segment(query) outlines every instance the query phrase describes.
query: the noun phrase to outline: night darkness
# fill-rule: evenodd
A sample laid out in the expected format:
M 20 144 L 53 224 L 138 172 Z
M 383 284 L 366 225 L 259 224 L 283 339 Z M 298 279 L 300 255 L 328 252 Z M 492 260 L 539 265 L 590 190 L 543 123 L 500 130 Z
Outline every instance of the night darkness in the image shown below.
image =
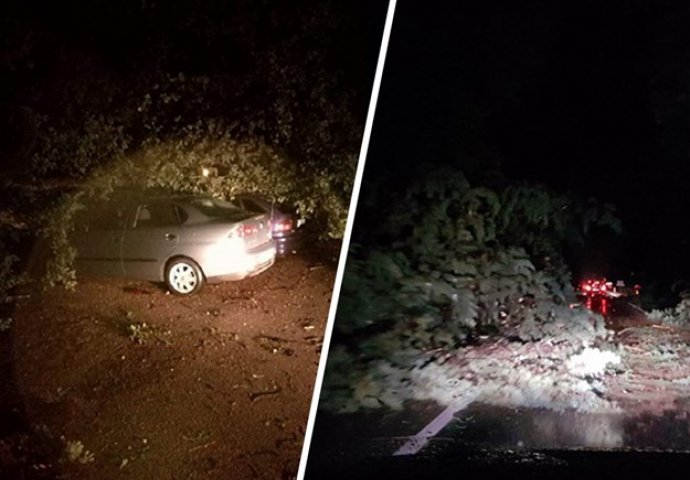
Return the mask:
M 591 1 L 481 2 L 470 1 L 431 8 L 402 3 L 396 13 L 364 181 L 374 178 L 402 183 L 423 164 L 451 164 L 476 175 L 497 168 L 511 181 L 527 180 L 614 204 L 623 223 L 624 235 L 615 239 L 594 235 L 584 254 L 574 259 L 574 272 L 599 269 L 597 273 L 620 276 L 669 285 L 678 280 L 690 278 L 686 217 L 690 201 L 685 193 L 690 175 L 688 159 L 688 100 L 690 39 L 685 28 L 690 9 L 680 2 L 595 2 Z
M 397 5 L 334 329 L 309 458 L 313 478 L 342 477 L 450 478 L 460 472 L 471 478 L 589 478 L 611 470 L 623 475 L 673 466 L 669 450 L 687 450 L 685 439 L 668 448 L 659 446 L 687 430 L 687 391 L 676 395 L 677 371 L 687 372 L 687 300 L 678 302 L 690 276 L 690 254 L 687 250 L 688 121 L 690 36 L 687 32 L 690 7 L 679 2 L 511 1 L 401 2 Z M 579 355 L 600 354 L 615 360 L 594 360 L 602 370 L 576 373 L 577 387 L 570 389 L 561 376 L 576 357 L 553 346 L 568 345 Z M 603 205 L 615 205 L 622 233 L 604 221 L 578 238 Z M 641 295 L 634 289 L 579 283 L 591 276 L 641 284 Z M 545 435 L 542 443 L 529 445 L 530 429 Z M 587 432 L 571 444 L 564 438 L 581 428 Z M 654 440 L 638 440 L 637 428 Z M 535 461 L 535 451 L 554 464 Z M 534 216 L 515 206 L 523 201 Z M 579 290 L 576 295 L 566 286 L 571 280 Z M 661 313 L 652 309 L 680 305 Z M 501 230 L 514 221 L 517 228 Z
M 107 109 L 120 111 L 130 108 L 137 97 L 153 90 L 165 76 L 182 74 L 190 78 L 207 77 L 213 93 L 199 92 L 209 104 L 196 118 L 217 118 L 245 121 L 270 112 L 270 96 L 267 91 L 276 87 L 265 73 L 269 55 L 275 55 L 274 66 L 289 69 L 293 85 L 302 82 L 306 88 L 313 88 L 321 79 L 316 77 L 323 71 L 332 76 L 332 87 L 355 108 L 353 112 L 357 139 L 349 147 L 357 148 L 367 108 L 387 2 L 350 2 L 346 5 L 324 4 L 317 10 L 311 1 L 292 2 L 288 9 L 268 2 L 186 0 L 181 2 L 132 1 L 120 2 L 81 0 L 59 4 L 36 0 L 26 2 L 10 1 L 1 19 L 0 50 L 0 120 L 3 132 L 0 142 L 6 173 L 23 174 L 26 157 L 35 146 L 36 127 L 29 112 L 63 120 L 71 115 L 77 118 L 86 107 L 98 113 Z M 135 131 L 135 112 L 124 119 L 136 142 L 142 140 L 144 133 Z M 253 133 L 269 137 L 270 126 Z M 70 108 L 83 110 L 71 113 Z
M 78 0 L 62 2 L 8 0 L 0 13 L 0 411 L 0 475 L 3 479 L 106 478 L 292 478 L 296 476 L 333 285 L 388 4 L 386 0 L 272 2 L 267 0 Z M 193 208 L 204 222 L 182 213 L 162 191 L 175 196 L 207 195 Z M 160 201 L 171 215 L 156 225 L 132 219 Z M 124 235 L 143 234 L 148 240 L 131 242 L 136 247 L 157 242 L 147 255 L 126 253 Z M 192 266 L 185 289 L 174 283 L 181 265 Z M 152 266 L 157 281 L 146 281 L 140 265 Z M 234 200 L 236 208 L 214 202 L 210 196 Z M 211 242 L 198 240 L 201 232 L 216 231 Z M 136 197 L 138 213 L 122 214 Z M 204 251 L 183 250 L 189 239 Z M 219 283 L 210 285 L 220 265 Z M 210 259 L 202 271 L 201 258 Z

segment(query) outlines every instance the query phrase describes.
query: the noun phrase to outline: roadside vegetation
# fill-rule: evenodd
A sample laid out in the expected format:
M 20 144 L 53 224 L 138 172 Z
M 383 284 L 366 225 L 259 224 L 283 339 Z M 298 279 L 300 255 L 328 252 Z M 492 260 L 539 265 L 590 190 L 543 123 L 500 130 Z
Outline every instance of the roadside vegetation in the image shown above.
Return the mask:
M 60 320 L 57 307 L 39 328 L 26 327 L 36 315 L 17 315 L 17 310 L 39 305 L 48 298 L 64 300 L 58 287 L 79 291 L 73 265 L 75 252 L 68 240 L 75 218 L 121 189 L 162 189 L 185 193 L 206 193 L 227 199 L 240 192 L 259 192 L 278 202 L 298 207 L 307 221 L 304 227 L 317 240 L 342 238 L 383 21 L 332 1 L 317 5 L 299 0 L 284 6 L 250 2 L 127 2 L 95 7 L 91 1 L 79 1 L 70 8 L 47 9 L 30 0 L 13 6 L 1 21 L 4 42 L 0 46 L 0 118 L 2 123 L 0 189 L 0 360 L 8 377 L 0 390 L 0 407 L 7 416 L 0 424 L 0 469 L 11 477 L 51 478 L 61 475 L 44 467 L 60 456 L 60 465 L 74 463 L 80 468 L 108 465 L 101 436 L 72 435 L 57 428 L 68 439 L 43 454 L 44 440 L 24 405 L 34 401 L 15 381 L 17 369 L 46 366 L 52 356 L 36 359 L 53 339 L 63 353 L 72 339 L 82 347 L 100 341 L 99 352 L 117 345 L 162 364 L 168 359 L 153 347 L 161 344 L 181 352 L 180 358 L 188 358 L 202 347 L 181 342 L 172 346 L 170 328 L 151 321 L 156 309 L 141 317 L 117 316 L 114 335 L 94 335 L 89 342 L 83 329 L 63 337 L 56 336 L 18 354 L 16 347 Z M 300 423 L 310 389 L 300 386 L 293 397 L 291 384 L 280 397 L 287 398 L 280 411 Z M 257 292 L 275 288 L 270 297 L 279 298 L 286 279 L 268 275 L 258 280 Z M 328 299 L 319 289 L 319 299 L 294 308 L 320 320 Z M 274 332 L 290 313 L 273 309 L 265 329 Z M 159 292 L 122 296 L 122 289 L 114 289 L 112 299 L 130 304 Z M 281 267 L 300 280 L 305 263 L 295 259 Z M 139 387 L 126 391 L 123 400 L 106 404 L 133 406 Z M 77 315 L 64 319 L 70 328 L 79 322 L 89 330 L 93 322 Z M 130 451 L 125 453 L 116 468 L 136 468 Z M 24 286 L 22 272 L 30 272 L 46 289 L 41 293 L 38 282 Z M 294 378 L 313 380 L 312 371 L 303 364 Z M 308 294 L 311 286 L 295 281 L 290 286 L 299 289 L 299 299 Z M 251 309 L 241 327 L 254 326 L 258 310 Z M 132 384 L 141 381 L 147 374 L 140 368 L 132 370 Z M 127 373 L 106 371 L 108 378 L 120 383 Z M 301 435 L 294 433 L 294 440 L 280 446 L 297 450 Z M 71 372 L 81 364 L 72 357 L 64 362 Z M 322 335 L 319 322 L 312 334 L 316 342 Z M 253 433 L 242 427 L 244 445 Z M 225 454 L 220 457 L 239 464 L 247 463 Z M 255 352 L 250 348 L 235 357 L 243 359 Z M 190 380 L 182 379 L 181 391 L 189 391 Z M 212 417 L 207 424 L 221 427 L 225 424 Z M 119 426 L 131 415 L 124 415 L 112 421 Z M 292 450 L 278 461 L 297 456 Z M 166 454 L 159 466 L 171 465 Z M 321 282 L 326 289 L 333 283 L 329 278 Z M 196 368 L 194 360 L 183 362 L 189 368 Z M 231 365 L 225 358 L 213 365 Z M 184 306 L 179 318 L 190 316 Z M 81 297 L 82 306 L 94 299 Z M 232 377 L 224 373 L 218 377 L 225 381 Z M 378 38 L 366 37 L 374 29 Z
M 690 326 L 690 299 L 686 297 L 681 300 L 676 306 L 664 309 L 655 309 L 650 312 L 649 315 L 650 320 L 662 323 L 669 326 L 686 327 Z
M 471 184 L 460 170 L 445 169 L 428 174 L 411 185 L 384 214 L 377 232 L 366 228 L 369 240 L 352 244 L 344 279 L 321 406 L 337 412 L 384 406 L 398 408 L 408 399 L 435 400 L 443 404 L 480 399 L 489 403 L 592 410 L 610 407 L 601 397 L 599 377 L 621 362 L 600 314 L 570 306 L 575 301 L 570 272 L 562 255 L 566 242 L 583 241 L 590 229 L 599 228 L 621 231 L 613 207 L 554 193 L 540 186 L 510 185 L 498 190 Z
M 239 192 L 259 192 L 280 203 L 294 205 L 307 220 L 307 227 L 320 239 L 340 239 L 344 231 L 369 91 L 357 66 L 339 61 L 341 50 L 351 47 L 343 34 L 353 28 L 353 20 L 336 5 L 324 4 L 317 10 L 301 1 L 286 10 L 277 7 L 271 16 L 247 1 L 235 4 L 230 15 L 223 5 L 209 5 L 190 17 L 184 10 L 155 5 L 149 13 L 132 4 L 116 11 L 95 14 L 94 25 L 125 13 L 141 18 L 130 38 L 146 37 L 144 50 L 140 42 L 124 43 L 116 59 L 92 51 L 50 44 L 50 31 L 34 42 L 32 26 L 20 18 L 7 20 L 7 55 L 0 55 L 0 70 L 9 74 L 7 87 L 14 101 L 4 106 L 11 139 L 0 144 L 9 168 L 3 181 L 3 202 L 0 219 L 25 222 L 23 244 L 33 242 L 38 234 L 47 241 L 51 256 L 44 283 L 74 287 L 76 280 L 72 267 L 74 252 L 66 239 L 76 214 L 96 201 L 106 198 L 117 188 L 163 188 L 177 192 L 207 193 L 226 199 Z M 0 242 L 0 250 L 9 252 L 0 267 L 4 279 L 14 278 L 3 274 L 14 264 L 27 262 L 28 252 Z M 180 31 L 155 28 L 157 17 L 163 15 Z M 222 51 L 198 49 L 200 45 L 229 45 Z M 258 38 L 256 31 L 273 31 L 271 38 Z M 12 286 L 10 280 L 2 280 L 0 294 Z M 53 56 L 44 53 L 51 48 L 58 50 Z M 52 81 L 45 86 L 46 73 Z

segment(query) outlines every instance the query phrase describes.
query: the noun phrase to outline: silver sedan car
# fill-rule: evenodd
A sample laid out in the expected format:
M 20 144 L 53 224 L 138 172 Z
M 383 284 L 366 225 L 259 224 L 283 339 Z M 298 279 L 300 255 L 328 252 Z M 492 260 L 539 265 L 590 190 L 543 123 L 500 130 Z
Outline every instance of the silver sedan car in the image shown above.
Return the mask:
M 271 237 L 270 215 L 247 212 L 232 203 L 205 196 L 157 196 L 113 202 L 98 208 L 89 208 L 84 218 L 77 222 L 73 243 L 76 248 L 76 270 L 81 274 L 129 277 L 165 283 L 172 293 L 186 295 L 198 292 L 204 283 L 240 279 L 260 273 L 275 263 L 276 247 Z

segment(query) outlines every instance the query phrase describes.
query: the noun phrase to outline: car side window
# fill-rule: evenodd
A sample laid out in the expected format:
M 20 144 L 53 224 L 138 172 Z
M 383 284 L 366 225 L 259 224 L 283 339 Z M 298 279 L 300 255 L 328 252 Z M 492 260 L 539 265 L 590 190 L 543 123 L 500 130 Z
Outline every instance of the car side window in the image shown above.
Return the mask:
M 101 204 L 99 205 L 94 205 L 84 211 L 79 213 L 75 219 L 75 225 L 79 231 L 88 231 L 118 230 L 126 227 L 127 212 L 125 207 L 113 204 Z
M 138 206 L 136 219 L 134 224 L 134 228 L 152 228 L 179 225 L 181 222 L 180 213 L 175 205 L 159 203 L 152 203 Z

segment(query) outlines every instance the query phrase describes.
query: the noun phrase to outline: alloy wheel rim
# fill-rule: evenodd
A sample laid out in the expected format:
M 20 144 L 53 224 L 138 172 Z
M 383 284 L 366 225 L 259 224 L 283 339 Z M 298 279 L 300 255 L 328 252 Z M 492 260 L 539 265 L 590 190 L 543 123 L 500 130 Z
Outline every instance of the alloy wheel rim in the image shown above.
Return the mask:
M 192 290 L 197 284 L 197 277 L 196 273 L 192 267 L 185 263 L 177 263 L 171 269 L 169 275 L 170 283 L 176 291 L 183 293 L 187 293 Z

